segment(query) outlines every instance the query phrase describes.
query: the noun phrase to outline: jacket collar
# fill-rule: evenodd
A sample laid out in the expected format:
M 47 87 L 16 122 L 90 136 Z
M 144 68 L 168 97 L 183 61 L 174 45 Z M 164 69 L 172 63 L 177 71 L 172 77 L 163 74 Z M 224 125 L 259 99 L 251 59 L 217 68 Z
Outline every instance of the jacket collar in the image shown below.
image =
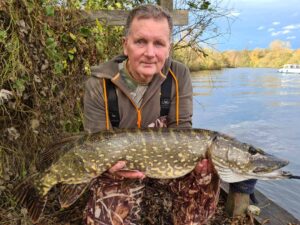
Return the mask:
M 95 66 L 91 68 L 92 72 L 92 76 L 99 77 L 97 78 L 102 78 L 111 79 L 114 84 L 129 98 L 130 98 L 130 96 L 128 88 L 122 79 L 119 73 L 119 63 L 121 63 L 128 58 L 124 55 L 120 55 L 107 62 L 97 66 Z M 141 107 L 142 108 L 145 103 L 151 99 L 154 94 L 161 88 L 161 85 L 165 79 L 171 64 L 171 58 L 168 58 L 166 61 L 164 66 L 161 72 L 153 77 L 153 80 L 151 81 L 145 94 L 143 100 Z
M 125 59 L 126 61 L 127 57 L 123 55 L 120 55 L 107 62 L 97 66 L 92 67 L 92 76 L 94 76 L 100 78 L 104 78 L 111 79 L 114 84 L 129 98 L 130 98 L 130 92 L 128 88 L 122 79 L 119 73 L 119 63 L 122 63 Z M 150 100 L 157 91 L 161 88 L 161 84 L 163 83 L 165 79 L 171 64 L 171 60 L 172 59 L 168 58 L 165 63 L 164 67 L 160 73 L 155 75 L 150 83 L 146 92 L 144 96 L 142 104 L 140 108 L 142 108 L 144 104 Z

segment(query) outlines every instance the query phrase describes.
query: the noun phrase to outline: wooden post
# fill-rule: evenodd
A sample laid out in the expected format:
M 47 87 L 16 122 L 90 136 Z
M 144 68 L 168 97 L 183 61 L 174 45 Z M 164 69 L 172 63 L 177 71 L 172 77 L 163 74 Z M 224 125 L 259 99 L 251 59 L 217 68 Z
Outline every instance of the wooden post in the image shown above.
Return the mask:
M 158 0 L 158 4 L 162 7 L 168 10 L 169 10 L 170 14 L 173 10 L 173 0 Z
M 249 206 L 250 202 L 249 194 L 241 193 L 236 193 L 229 189 L 229 191 L 225 205 L 225 210 L 228 215 L 232 217 L 243 215 L 247 213 L 247 210 Z
M 85 17 L 89 20 L 93 21 L 97 19 L 101 22 L 102 22 L 108 25 L 115 26 L 124 26 L 126 22 L 126 18 L 127 18 L 129 12 L 124 10 L 99 10 L 95 11 L 84 11 Z M 176 26 L 180 26 L 187 25 L 188 23 L 188 11 L 186 10 L 175 10 L 170 13 L 173 19 L 173 24 Z
M 117 26 L 124 26 L 126 22 L 127 14 L 128 16 L 128 11 L 122 10 L 99 10 L 97 11 L 84 11 L 85 15 L 88 19 L 93 21 L 97 19 L 104 23 L 108 25 Z M 173 24 L 176 26 L 180 26 L 187 25 L 188 23 L 188 11 L 186 10 L 173 10 L 173 0 L 158 0 L 158 4 L 169 11 L 173 19 Z

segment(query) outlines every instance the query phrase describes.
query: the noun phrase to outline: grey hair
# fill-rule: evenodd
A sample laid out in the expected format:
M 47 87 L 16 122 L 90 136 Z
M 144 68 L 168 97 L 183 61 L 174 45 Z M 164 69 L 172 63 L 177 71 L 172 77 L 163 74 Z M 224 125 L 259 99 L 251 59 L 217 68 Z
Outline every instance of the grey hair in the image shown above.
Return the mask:
M 125 36 L 128 36 L 130 32 L 130 28 L 132 23 L 135 18 L 140 19 L 149 19 L 162 20 L 163 18 L 167 19 L 168 24 L 170 33 L 170 38 L 171 38 L 173 27 L 173 21 L 171 16 L 169 12 L 165 10 L 161 7 L 157 5 L 148 4 L 144 4 L 137 7 L 131 10 L 127 18 L 126 24 L 125 27 Z

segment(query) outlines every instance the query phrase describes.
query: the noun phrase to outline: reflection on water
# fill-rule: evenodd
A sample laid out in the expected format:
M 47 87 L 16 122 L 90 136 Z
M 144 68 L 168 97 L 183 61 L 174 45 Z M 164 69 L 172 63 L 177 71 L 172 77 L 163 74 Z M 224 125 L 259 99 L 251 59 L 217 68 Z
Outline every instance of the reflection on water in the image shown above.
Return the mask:
M 212 129 L 232 135 L 243 141 L 247 142 L 262 148 L 268 152 L 289 160 L 290 162 L 286 169 L 300 176 L 300 74 L 287 74 L 277 73 L 277 69 L 262 69 L 238 68 L 236 69 L 227 69 L 220 71 L 209 71 L 192 73 L 192 77 L 194 94 L 194 109 L 193 126 L 198 127 Z M 300 184 L 300 180 L 285 180 L 283 181 L 260 181 L 257 186 L 265 194 L 300 219 L 300 193 L 299 188 Z
M 270 102 L 270 105 L 273 106 L 279 107 L 288 106 L 293 106 L 300 107 L 300 102 L 279 102 L 275 101 L 277 102 Z

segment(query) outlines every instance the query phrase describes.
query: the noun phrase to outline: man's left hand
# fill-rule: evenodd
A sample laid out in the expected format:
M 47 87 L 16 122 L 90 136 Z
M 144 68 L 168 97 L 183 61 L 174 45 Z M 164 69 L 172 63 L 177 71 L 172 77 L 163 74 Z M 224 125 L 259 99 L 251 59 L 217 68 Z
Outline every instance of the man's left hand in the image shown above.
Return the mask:
M 210 183 L 212 179 L 213 167 L 213 166 L 210 160 L 206 159 L 204 159 L 197 163 L 197 164 L 194 170 L 194 172 L 200 185 L 206 185 Z

